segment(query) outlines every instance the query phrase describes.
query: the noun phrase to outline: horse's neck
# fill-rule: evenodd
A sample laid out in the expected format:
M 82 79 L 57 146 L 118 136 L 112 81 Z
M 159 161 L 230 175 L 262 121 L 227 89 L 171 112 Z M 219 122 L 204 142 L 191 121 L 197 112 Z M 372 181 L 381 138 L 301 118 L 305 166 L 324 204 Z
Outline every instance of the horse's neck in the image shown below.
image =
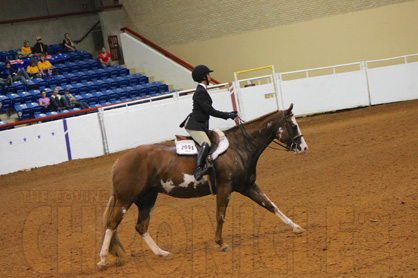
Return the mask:
M 240 134 L 239 138 L 243 141 L 238 144 L 244 147 L 246 151 L 248 156 L 253 163 L 256 163 L 258 159 L 262 153 L 273 140 L 275 136 L 276 131 L 279 129 L 279 125 L 281 121 L 282 115 L 282 111 L 276 111 L 276 112 L 269 114 L 266 116 L 250 122 L 244 125 L 244 129 L 247 134 Z M 237 133 L 242 133 L 242 131 L 238 130 Z

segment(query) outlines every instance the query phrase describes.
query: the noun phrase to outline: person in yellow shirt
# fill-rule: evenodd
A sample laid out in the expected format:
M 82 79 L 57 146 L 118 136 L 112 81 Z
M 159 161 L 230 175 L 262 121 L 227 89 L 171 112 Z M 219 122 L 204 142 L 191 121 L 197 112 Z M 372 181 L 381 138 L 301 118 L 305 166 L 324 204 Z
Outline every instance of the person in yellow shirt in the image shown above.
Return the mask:
M 24 45 L 22 46 L 20 51 L 18 51 L 17 56 L 17 58 L 22 58 L 31 57 L 33 56 L 31 48 L 29 45 L 29 41 L 27 40 L 25 40 L 24 43 Z
M 40 58 L 40 60 L 37 65 L 40 71 L 41 75 L 47 77 L 45 76 L 50 76 L 54 73 L 54 69 L 51 63 L 47 60 L 46 59 L 44 55 L 41 55 Z
M 40 77 L 40 71 L 37 65 L 37 60 L 33 59 L 30 61 L 30 65 L 28 65 L 27 70 L 26 70 L 30 78 L 39 77 Z

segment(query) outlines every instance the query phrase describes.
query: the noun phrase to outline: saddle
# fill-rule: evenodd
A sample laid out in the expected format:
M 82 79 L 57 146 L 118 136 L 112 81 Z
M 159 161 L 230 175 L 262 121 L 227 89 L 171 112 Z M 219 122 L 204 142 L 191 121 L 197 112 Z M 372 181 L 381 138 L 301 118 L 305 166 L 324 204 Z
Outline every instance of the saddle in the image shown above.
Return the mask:
M 219 129 L 215 129 L 208 132 L 208 136 L 211 142 L 211 149 L 209 153 L 210 159 L 213 161 L 217 159 L 219 155 L 223 153 L 227 150 L 229 146 L 229 142 L 224 133 Z M 176 145 L 176 153 L 179 155 L 197 155 L 200 148 L 199 144 L 195 144 L 197 143 L 191 138 L 193 137 L 179 135 L 175 135 L 176 137 L 175 143 Z
M 225 135 L 222 131 L 218 129 L 213 130 L 208 132 L 208 136 L 211 142 L 211 149 L 207 158 L 206 165 L 209 169 L 208 175 L 209 189 L 212 194 L 216 194 L 217 188 L 217 182 L 216 178 L 215 169 L 213 166 L 213 162 L 217 159 L 219 155 L 223 153 L 227 150 L 229 146 L 229 142 Z M 180 135 L 176 135 L 175 145 L 176 143 L 176 151 L 177 155 L 197 155 L 200 148 L 200 146 L 190 137 Z

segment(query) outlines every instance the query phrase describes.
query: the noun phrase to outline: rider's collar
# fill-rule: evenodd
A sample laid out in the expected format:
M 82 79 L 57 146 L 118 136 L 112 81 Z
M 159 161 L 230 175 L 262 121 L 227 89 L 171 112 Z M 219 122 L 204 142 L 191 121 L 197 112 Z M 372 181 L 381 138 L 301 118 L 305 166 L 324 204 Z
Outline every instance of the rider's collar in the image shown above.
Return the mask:
M 200 85 L 204 87 L 206 89 L 207 89 L 207 85 L 202 83 L 198 83 L 198 85 Z

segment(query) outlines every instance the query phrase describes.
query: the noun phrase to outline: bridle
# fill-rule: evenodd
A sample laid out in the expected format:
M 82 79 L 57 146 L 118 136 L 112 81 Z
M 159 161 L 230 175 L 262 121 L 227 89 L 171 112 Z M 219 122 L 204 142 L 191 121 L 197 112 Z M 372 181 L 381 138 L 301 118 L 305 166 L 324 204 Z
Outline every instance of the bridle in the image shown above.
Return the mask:
M 268 145 L 265 146 L 267 147 L 275 150 L 284 151 L 294 151 L 298 148 L 298 144 L 296 140 L 304 136 L 302 135 L 304 134 L 300 134 L 293 137 L 291 137 L 285 145 L 279 141 L 277 140 L 276 142 L 276 137 L 271 141 L 285 149 L 283 149 L 275 148 Z M 239 121 L 239 126 L 244 138 L 251 139 L 253 142 L 257 140 L 251 136 L 245 129 L 244 125 L 245 121 L 240 117 L 238 115 Z M 290 123 L 285 120 L 288 118 L 294 116 L 293 113 L 286 115 L 283 112 L 282 122 L 285 122 L 286 124 L 287 133 L 290 135 L 291 130 Z M 256 145 L 251 142 L 249 142 L 253 145 Z

